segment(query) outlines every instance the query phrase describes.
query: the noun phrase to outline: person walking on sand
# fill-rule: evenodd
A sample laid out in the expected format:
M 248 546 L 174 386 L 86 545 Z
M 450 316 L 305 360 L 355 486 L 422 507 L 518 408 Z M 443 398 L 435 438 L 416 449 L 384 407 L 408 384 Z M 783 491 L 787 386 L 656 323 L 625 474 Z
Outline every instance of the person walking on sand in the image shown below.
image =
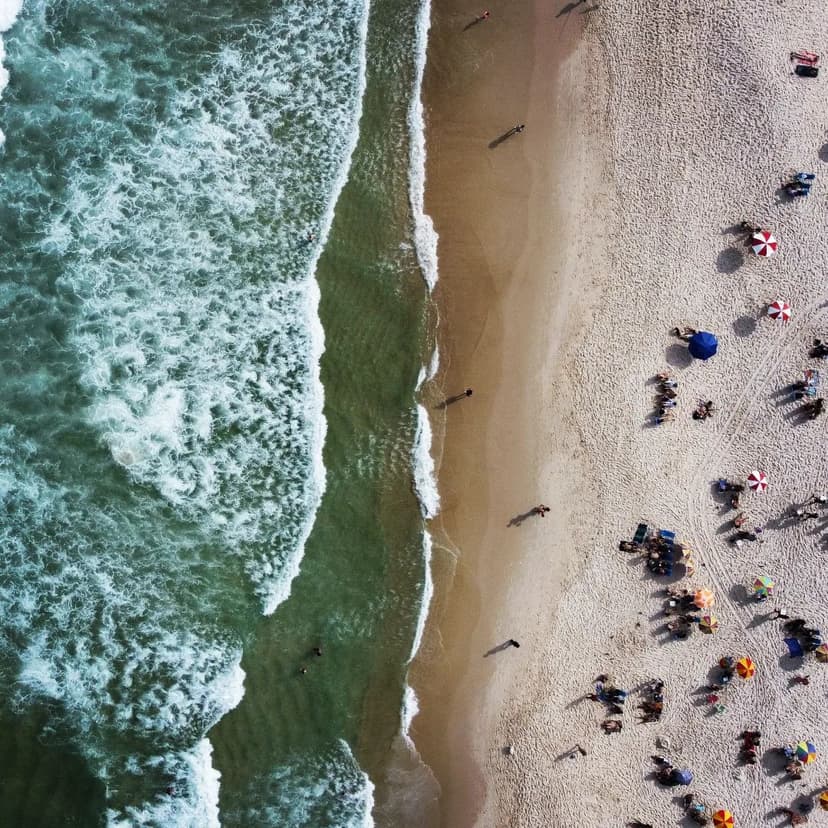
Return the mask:
M 509 645 L 516 648 L 520 648 L 520 646 L 519 642 L 513 639 L 509 639 L 507 643 Z
M 771 616 L 771 620 L 785 619 L 789 619 L 790 616 L 788 615 L 786 610 L 778 608 L 772 611 Z

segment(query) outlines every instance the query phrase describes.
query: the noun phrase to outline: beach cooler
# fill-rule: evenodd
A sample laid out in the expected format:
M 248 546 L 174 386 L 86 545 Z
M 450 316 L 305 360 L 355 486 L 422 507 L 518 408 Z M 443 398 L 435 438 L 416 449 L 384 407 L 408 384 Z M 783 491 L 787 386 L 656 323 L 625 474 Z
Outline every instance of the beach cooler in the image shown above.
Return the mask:
M 820 56 L 812 51 L 802 49 L 800 50 L 791 52 L 790 57 L 791 60 L 799 64 L 814 66 L 818 66 L 820 62 Z
M 819 72 L 819 68 L 811 65 L 797 64 L 794 69 L 795 74 L 801 77 L 805 77 L 814 78 L 818 76 Z

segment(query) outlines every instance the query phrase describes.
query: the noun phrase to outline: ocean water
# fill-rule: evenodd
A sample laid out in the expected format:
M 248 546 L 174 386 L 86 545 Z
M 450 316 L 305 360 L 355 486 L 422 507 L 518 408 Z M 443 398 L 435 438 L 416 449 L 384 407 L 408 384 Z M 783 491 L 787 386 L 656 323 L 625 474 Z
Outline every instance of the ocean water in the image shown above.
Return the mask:
M 0 373 L 0 824 L 111 826 L 364 826 L 394 794 L 385 783 L 392 744 L 407 727 L 412 698 L 405 672 L 421 635 L 431 591 L 426 520 L 438 511 L 427 413 L 418 396 L 437 368 L 429 290 L 436 278 L 436 236 L 422 211 L 424 151 L 419 93 L 429 9 L 427 0 L 241 0 L 186 0 L 172 5 L 136 0 L 0 0 L 0 130 Z

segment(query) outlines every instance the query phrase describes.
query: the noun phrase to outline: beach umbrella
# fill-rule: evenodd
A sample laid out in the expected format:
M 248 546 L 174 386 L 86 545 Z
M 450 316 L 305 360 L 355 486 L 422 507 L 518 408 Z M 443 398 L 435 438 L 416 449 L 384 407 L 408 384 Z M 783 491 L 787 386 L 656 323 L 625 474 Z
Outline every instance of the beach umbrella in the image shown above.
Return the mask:
M 823 662 L 828 662 L 828 644 L 823 643 L 818 646 L 815 651 L 815 656 L 818 661 Z
M 809 741 L 802 741 L 796 745 L 795 750 L 796 759 L 800 761 L 803 765 L 807 765 L 815 761 L 817 757 L 817 751 L 815 745 Z
M 713 822 L 714 828 L 734 828 L 735 823 L 733 815 L 730 811 L 723 809 L 716 811 L 713 815 Z
M 818 796 L 819 803 L 823 810 L 828 811 L 828 791 L 824 791 Z
M 777 252 L 778 242 L 770 231 L 766 230 L 759 230 L 751 236 L 751 248 L 756 255 L 763 257 L 769 257 L 773 255 Z
M 768 487 L 768 479 L 765 472 L 759 470 L 753 470 L 750 474 L 747 479 L 748 486 L 754 491 L 761 492 L 765 491 Z
M 704 615 L 699 622 L 699 628 L 701 632 L 708 634 L 714 633 L 718 630 L 719 624 L 718 619 L 711 615 Z
M 754 591 L 757 595 L 764 596 L 770 595 L 775 587 L 775 583 L 770 576 L 763 575 L 756 578 L 753 583 L 753 587 Z
M 694 604 L 699 608 L 707 608 L 712 606 L 715 600 L 714 592 L 708 588 L 704 588 L 697 590 L 694 596 Z
M 701 331 L 692 335 L 689 341 L 689 351 L 692 356 L 697 359 L 706 360 L 716 354 L 718 347 L 718 342 L 716 337 L 712 333 Z
M 754 662 L 748 657 L 741 657 L 736 663 L 736 670 L 740 677 L 746 680 L 751 678 L 755 673 L 756 668 Z
M 771 318 L 785 322 L 789 322 L 791 315 L 791 307 L 787 302 L 778 299 L 769 305 L 767 313 Z

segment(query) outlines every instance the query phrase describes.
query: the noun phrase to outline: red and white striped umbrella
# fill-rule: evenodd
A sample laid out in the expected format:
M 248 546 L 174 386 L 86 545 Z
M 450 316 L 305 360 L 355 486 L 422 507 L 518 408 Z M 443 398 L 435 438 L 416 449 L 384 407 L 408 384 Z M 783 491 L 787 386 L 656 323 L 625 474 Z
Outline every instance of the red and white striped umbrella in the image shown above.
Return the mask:
M 751 236 L 751 246 L 754 253 L 759 256 L 768 257 L 776 253 L 778 246 L 778 242 L 770 231 L 766 230 L 759 230 Z
M 763 471 L 755 470 L 748 476 L 747 481 L 749 488 L 757 492 L 762 492 L 766 490 L 768 486 L 768 481 L 767 476 Z
M 771 318 L 785 322 L 788 322 L 791 316 L 791 306 L 780 298 L 769 305 L 767 313 Z

